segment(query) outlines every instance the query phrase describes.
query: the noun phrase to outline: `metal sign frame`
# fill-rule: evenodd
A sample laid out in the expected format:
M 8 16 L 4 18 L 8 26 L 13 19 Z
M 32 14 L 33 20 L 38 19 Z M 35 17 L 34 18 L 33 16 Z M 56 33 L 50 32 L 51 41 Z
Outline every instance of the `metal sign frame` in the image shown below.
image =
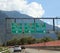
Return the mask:
M 53 31 L 57 31 L 55 29 L 55 20 L 60 19 L 60 18 L 56 17 L 57 18 L 11 18 L 7 17 L 6 19 L 5 17 L 5 37 L 7 38 L 6 34 L 7 36 L 7 19 L 14 19 L 15 24 L 16 22 L 16 20 L 19 19 L 30 19 L 28 20 L 33 19 L 35 24 L 36 20 L 37 19 L 47 19 L 45 20 L 50 19 L 52 19 L 53 23 Z M 4 40 L 7 41 L 7 39 Z M 5 44 L 6 46 L 6 41 Z M 24 32 L 23 33 L 24 35 Z
M 55 31 L 55 19 L 60 19 L 60 18 L 56 18 L 58 17 L 55 18 L 5 18 L 6 22 L 7 20 L 8 19 L 14 19 L 15 24 L 16 22 L 16 20 L 19 19 L 33 19 L 35 24 L 36 21 L 34 20 L 39 19 L 52 19 L 53 21 L 53 31 Z M 6 25 L 7 25 L 7 24 L 6 23 Z

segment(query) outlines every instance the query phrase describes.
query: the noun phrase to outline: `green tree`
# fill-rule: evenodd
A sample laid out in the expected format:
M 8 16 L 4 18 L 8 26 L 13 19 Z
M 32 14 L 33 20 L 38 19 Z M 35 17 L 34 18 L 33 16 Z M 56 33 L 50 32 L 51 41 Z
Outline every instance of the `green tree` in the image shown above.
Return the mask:
M 60 40 L 60 32 L 56 32 L 57 35 L 57 39 Z
M 53 39 L 49 37 L 45 37 L 41 39 L 40 38 L 40 42 L 46 42 L 53 41 Z
M 12 45 L 10 46 L 17 45 L 18 40 L 16 39 L 18 38 L 14 38 L 11 40 L 7 41 L 7 45 Z
M 21 44 L 32 44 L 36 42 L 36 39 L 32 37 L 24 37 L 20 39 Z

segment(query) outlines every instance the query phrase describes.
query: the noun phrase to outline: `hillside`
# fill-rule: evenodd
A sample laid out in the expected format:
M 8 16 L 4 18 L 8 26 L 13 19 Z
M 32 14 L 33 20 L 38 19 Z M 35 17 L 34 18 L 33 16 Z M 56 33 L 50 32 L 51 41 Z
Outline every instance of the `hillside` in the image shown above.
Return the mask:
M 9 30 L 7 30 L 8 32 L 6 35 L 5 32 L 6 32 L 5 29 L 5 18 L 34 18 L 24 14 L 22 14 L 16 11 L 0 11 L 0 43 L 5 41 L 14 37 L 16 37 L 20 38 L 20 35 L 16 35 L 18 36 L 10 34 L 9 33 Z M 32 34 L 31 36 L 35 37 L 36 38 L 41 38 L 45 36 L 50 36 L 52 38 L 56 39 L 57 38 L 55 33 L 48 33 L 50 34 L 47 33 L 45 34 Z M 48 24 L 49 23 L 45 23 L 46 25 L 46 31 L 52 30 L 53 28 L 53 26 Z M 44 23 L 44 21 L 40 20 L 36 21 L 36 22 L 40 23 Z M 21 22 L 29 22 L 27 23 L 31 22 L 31 20 L 27 21 L 26 20 Z M 9 23 L 8 21 L 7 23 Z M 10 20 L 10 22 L 11 22 L 11 21 Z M 7 27 L 7 29 L 8 29 L 8 28 Z M 60 29 L 60 28 L 59 27 L 59 29 Z

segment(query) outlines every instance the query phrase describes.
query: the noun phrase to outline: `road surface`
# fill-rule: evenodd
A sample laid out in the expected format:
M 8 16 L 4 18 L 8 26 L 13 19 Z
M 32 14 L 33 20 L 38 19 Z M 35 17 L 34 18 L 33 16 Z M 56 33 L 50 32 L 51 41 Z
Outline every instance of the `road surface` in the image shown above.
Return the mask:
M 27 49 L 25 49 L 20 52 L 14 52 L 17 53 L 60 53 L 60 51 L 59 51 L 47 50 L 35 49 L 25 48 Z M 13 50 L 13 48 L 10 48 L 10 53 L 14 53 Z

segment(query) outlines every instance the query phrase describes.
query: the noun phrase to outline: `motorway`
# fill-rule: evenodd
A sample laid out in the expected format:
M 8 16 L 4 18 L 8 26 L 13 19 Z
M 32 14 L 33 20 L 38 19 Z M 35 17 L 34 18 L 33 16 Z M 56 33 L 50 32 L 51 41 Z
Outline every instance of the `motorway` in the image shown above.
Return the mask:
M 25 48 L 27 49 L 24 49 L 20 52 L 14 52 L 17 53 L 60 53 L 60 51 L 59 51 L 47 50 L 35 49 Z M 13 50 L 13 48 L 10 48 L 10 53 L 14 53 Z

